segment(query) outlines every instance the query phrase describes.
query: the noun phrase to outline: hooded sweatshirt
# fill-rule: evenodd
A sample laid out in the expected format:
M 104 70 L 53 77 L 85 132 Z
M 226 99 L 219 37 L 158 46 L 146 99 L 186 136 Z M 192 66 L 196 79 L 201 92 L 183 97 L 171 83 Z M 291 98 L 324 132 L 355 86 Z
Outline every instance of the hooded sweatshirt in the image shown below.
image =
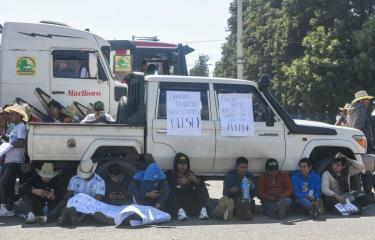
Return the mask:
M 147 170 L 137 172 L 133 177 L 133 179 L 130 184 L 128 190 L 129 195 L 130 195 L 141 201 L 146 198 L 146 193 L 154 191 L 157 191 L 161 193 L 160 197 L 155 201 L 161 205 L 165 203 L 169 195 L 169 187 L 164 173 L 156 163 L 152 163 L 145 169 Z
M 199 183 L 189 182 L 190 183 L 184 186 L 180 186 L 177 182 L 177 181 L 179 178 L 177 174 L 178 172 L 177 167 L 178 161 L 176 158 L 174 161 L 173 167 L 174 166 L 173 170 L 171 170 L 167 171 L 167 177 L 170 188 L 175 190 L 178 189 L 189 189 L 193 188 L 197 185 L 201 183 L 201 180 Z M 184 176 L 193 175 L 195 174 L 190 170 L 190 162 L 187 158 L 186 162 L 187 166 L 186 173 L 185 171 Z
M 310 191 L 313 191 L 313 197 L 316 199 L 320 198 L 321 194 L 321 180 L 320 176 L 315 173 L 312 170 L 307 177 L 303 176 L 299 170 L 295 171 L 292 177 L 292 181 L 294 196 L 297 201 L 303 199 L 307 196 L 308 196 Z

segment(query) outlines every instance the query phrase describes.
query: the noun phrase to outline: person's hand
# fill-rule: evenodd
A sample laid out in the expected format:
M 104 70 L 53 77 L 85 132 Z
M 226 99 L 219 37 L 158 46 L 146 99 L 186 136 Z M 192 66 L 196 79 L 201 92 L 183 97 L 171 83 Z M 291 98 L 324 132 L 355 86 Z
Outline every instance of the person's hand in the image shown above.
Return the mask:
M 341 204 L 345 204 L 346 202 L 346 197 L 341 195 L 336 194 L 335 197 Z
M 146 195 L 146 197 L 154 199 L 156 199 L 160 197 L 160 192 L 154 191 L 150 191 L 152 192 L 147 192 Z
M 109 194 L 109 198 L 113 200 L 116 199 L 120 199 L 125 197 L 125 195 L 123 193 L 119 192 L 113 192 Z
M 232 186 L 234 187 L 230 187 L 229 190 L 231 193 L 235 193 L 239 191 L 239 187 L 237 186 Z
M 159 208 L 161 207 L 160 203 L 156 203 L 154 206 L 154 208 L 160 209 Z
M 311 202 L 315 200 L 315 198 L 313 196 L 309 195 L 306 196 L 306 197 L 310 202 L 311 200 Z
M 56 197 L 53 192 L 45 192 L 46 198 L 50 200 L 55 200 L 56 198 Z
M 193 174 L 192 173 L 187 176 L 187 177 L 189 181 L 194 183 L 197 184 L 198 184 L 200 180 Z
M 179 179 L 179 184 L 182 185 L 187 185 L 189 182 L 188 178 L 185 176 Z
M 32 194 L 33 194 L 39 197 L 44 198 L 47 196 L 46 191 L 42 189 L 32 189 Z

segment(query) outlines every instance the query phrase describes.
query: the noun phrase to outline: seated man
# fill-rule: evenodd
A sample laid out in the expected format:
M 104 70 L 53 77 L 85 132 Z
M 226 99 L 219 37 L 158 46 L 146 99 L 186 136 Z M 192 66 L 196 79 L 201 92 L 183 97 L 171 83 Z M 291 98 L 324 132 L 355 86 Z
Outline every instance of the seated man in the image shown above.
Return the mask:
M 45 121 L 43 122 L 56 123 L 63 123 L 65 115 L 62 112 L 64 108 L 60 103 L 54 100 L 51 100 L 48 105 L 48 117 L 42 121 Z
M 150 206 L 154 207 L 161 210 L 165 210 L 165 204 L 168 198 L 170 190 L 164 173 L 156 163 L 152 163 L 145 169 L 147 170 L 137 172 L 133 177 L 128 189 L 128 193 L 132 196 L 135 204 Z
M 100 201 L 104 199 L 105 193 L 105 183 L 103 179 L 97 174 L 95 172 L 98 163 L 94 163 L 90 160 L 82 160 L 79 165 L 77 169 L 77 175 L 72 177 L 69 182 L 67 190 L 67 200 L 79 193 L 84 193 Z M 76 208 L 64 208 L 61 212 L 61 216 L 58 220 L 58 225 L 75 225 L 80 222 L 84 219 L 85 215 L 81 213 L 77 213 Z
M 266 163 L 266 173 L 261 176 L 257 179 L 257 186 L 258 196 L 262 203 L 263 210 L 268 216 L 275 217 L 281 219 L 285 218 L 287 210 L 289 209 L 292 204 L 292 200 L 291 197 L 293 192 L 292 187 L 291 181 L 288 174 L 279 171 L 279 167 L 278 162 L 274 159 L 268 159 Z
M 90 123 L 107 123 L 105 124 L 111 123 L 115 123 L 115 121 L 110 114 L 105 113 L 104 110 L 104 103 L 100 101 L 98 101 L 94 103 L 94 108 L 93 106 L 94 112 L 94 113 L 89 114 L 80 122 L 81 124 Z
M 307 158 L 302 158 L 299 162 L 298 169 L 292 176 L 292 181 L 294 197 L 297 204 L 301 206 L 309 212 L 310 217 L 314 219 L 324 212 L 323 204 L 320 198 L 321 192 L 321 177 L 312 171 L 311 172 L 312 165 L 311 161 Z
M 362 172 L 364 169 L 364 165 L 360 162 L 356 160 L 351 159 L 339 152 L 334 158 L 331 164 L 328 169 L 323 173 L 322 178 L 322 191 L 324 198 L 325 205 L 328 210 L 336 213 L 340 213 L 335 207 L 336 204 L 339 203 L 345 204 L 348 198 L 359 210 L 360 214 L 366 206 L 371 203 L 371 199 L 368 195 L 362 194 L 356 192 L 350 193 L 350 177 L 357 174 Z
M 54 171 L 53 163 L 44 163 L 40 169 L 36 169 L 36 173 L 32 176 L 25 182 L 23 186 L 25 205 L 28 215 L 27 213 L 26 223 L 33 223 L 44 224 L 56 220 L 59 216 L 61 211 L 65 204 L 64 200 L 64 190 L 62 186 L 62 182 L 56 177 L 59 173 L 58 171 Z
M 208 192 L 206 188 L 205 183 L 198 178 L 190 169 L 190 162 L 188 156 L 182 153 L 177 153 L 175 157 L 174 164 L 174 169 L 167 172 L 167 176 L 169 185 L 171 190 L 170 195 L 170 202 L 174 216 L 177 213 L 178 220 L 184 220 L 188 218 L 188 215 L 194 216 L 198 216 L 199 219 L 205 220 L 209 218 L 207 212 L 206 208 L 208 199 Z
M 221 198 L 217 207 L 213 211 L 213 216 L 225 220 L 231 220 L 234 214 L 238 218 L 246 220 L 250 220 L 253 218 L 252 209 L 254 205 L 253 196 L 254 198 L 255 183 L 253 175 L 248 171 L 248 160 L 244 157 L 240 157 L 236 159 L 236 168 L 228 172 L 224 180 L 224 186 L 223 193 L 224 197 Z M 232 213 L 235 209 L 235 214 Z
M 105 199 L 108 204 L 121 206 L 122 205 L 127 205 L 132 203 L 132 200 L 128 193 L 128 187 L 130 183 L 131 179 L 131 176 L 125 176 L 124 171 L 120 165 L 116 163 L 114 163 L 108 167 L 108 175 L 109 175 L 106 182 L 106 197 Z

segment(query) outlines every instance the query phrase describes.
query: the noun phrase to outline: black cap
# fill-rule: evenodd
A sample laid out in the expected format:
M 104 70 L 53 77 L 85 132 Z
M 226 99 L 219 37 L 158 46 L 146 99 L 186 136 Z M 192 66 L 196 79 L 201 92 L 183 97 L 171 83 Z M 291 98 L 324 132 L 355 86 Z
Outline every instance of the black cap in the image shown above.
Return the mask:
M 279 166 L 277 160 L 275 159 L 268 159 L 266 163 L 266 170 L 269 171 L 277 171 L 279 170 Z
M 182 153 L 177 153 L 175 157 L 175 161 L 178 163 L 183 164 L 187 164 L 189 160 L 188 156 L 186 154 Z

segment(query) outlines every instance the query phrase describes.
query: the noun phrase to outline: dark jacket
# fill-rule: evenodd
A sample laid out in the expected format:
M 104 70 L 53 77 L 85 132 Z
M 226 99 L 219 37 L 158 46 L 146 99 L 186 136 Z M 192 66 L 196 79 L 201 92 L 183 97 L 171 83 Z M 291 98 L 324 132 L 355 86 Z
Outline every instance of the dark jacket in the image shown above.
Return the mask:
M 155 201 L 163 206 L 169 195 L 169 188 L 167 180 L 165 175 L 158 165 L 152 162 L 144 171 L 140 171 L 135 174 L 129 186 L 128 191 L 129 195 L 133 196 L 137 201 L 142 202 L 147 199 L 146 197 L 146 193 L 154 191 L 157 191 L 161 193 L 160 197 Z
M 59 201 L 63 199 L 64 197 L 64 189 L 62 185 L 62 183 L 58 177 L 53 178 L 47 183 L 44 182 L 39 175 L 35 173 L 33 176 L 32 176 L 24 183 L 22 188 L 25 195 L 31 195 L 32 193 L 32 189 L 42 189 L 50 192 L 53 191 L 56 197 L 55 201 Z
M 229 171 L 226 176 L 224 180 L 224 184 L 223 195 L 235 199 L 241 198 L 242 197 L 242 193 L 241 189 L 242 179 L 239 179 L 236 169 L 232 169 L 234 170 Z M 250 186 L 251 198 L 255 197 L 254 196 L 255 190 L 255 183 L 254 176 L 249 172 L 247 172 L 245 176 L 249 179 Z M 235 193 L 231 193 L 228 189 L 235 186 L 239 187 L 239 191 Z
M 295 171 L 292 177 L 293 192 L 296 200 L 301 200 L 306 197 L 311 189 L 313 192 L 313 197 L 317 199 L 318 198 L 320 198 L 321 194 L 321 180 L 320 176 L 313 172 L 310 172 L 308 176 L 306 177 L 301 174 L 300 171 Z
M 168 170 L 166 174 L 167 176 L 168 183 L 171 189 L 175 189 L 173 190 L 180 189 L 191 189 L 198 185 L 202 183 L 202 181 L 198 178 L 200 180 L 199 183 L 189 182 L 190 183 L 184 186 L 180 186 L 177 182 L 177 181 L 179 178 L 177 175 L 177 164 L 178 162 L 175 158 L 174 162 L 173 166 L 174 166 L 173 170 Z M 187 169 L 184 175 L 185 176 L 191 175 L 195 175 L 190 169 L 190 162 L 191 161 L 187 160 Z

